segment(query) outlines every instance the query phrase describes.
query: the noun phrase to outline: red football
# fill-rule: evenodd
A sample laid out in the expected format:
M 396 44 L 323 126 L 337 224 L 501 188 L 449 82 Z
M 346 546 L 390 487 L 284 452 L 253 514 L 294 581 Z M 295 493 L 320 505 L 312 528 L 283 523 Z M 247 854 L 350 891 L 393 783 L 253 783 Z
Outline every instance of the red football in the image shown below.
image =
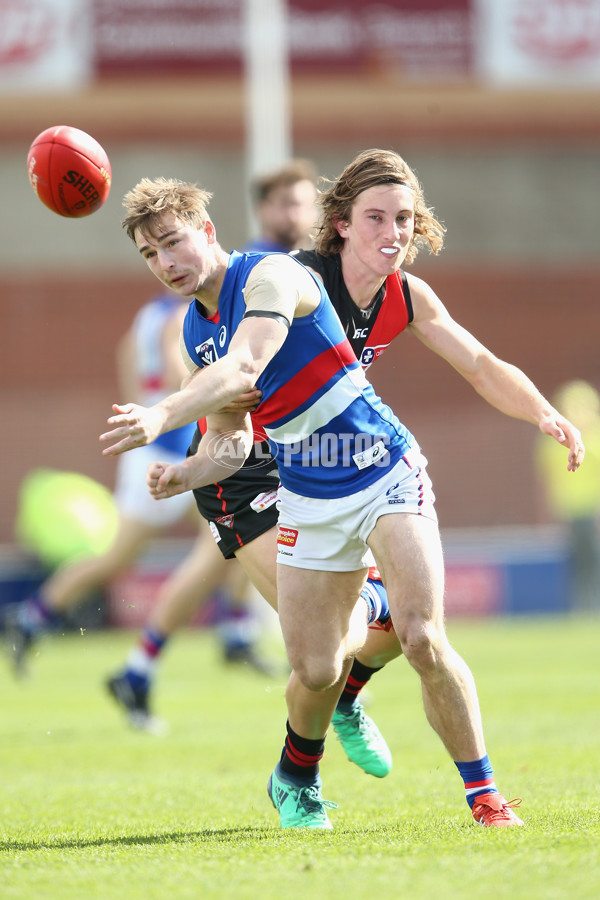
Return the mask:
M 27 166 L 30 182 L 39 199 L 52 211 L 65 217 L 78 218 L 88 216 L 100 208 L 108 197 L 111 183 L 111 166 L 107 155 L 102 146 L 92 137 L 85 132 L 70 126 L 56 126 L 47 129 L 36 137 L 28 151 Z

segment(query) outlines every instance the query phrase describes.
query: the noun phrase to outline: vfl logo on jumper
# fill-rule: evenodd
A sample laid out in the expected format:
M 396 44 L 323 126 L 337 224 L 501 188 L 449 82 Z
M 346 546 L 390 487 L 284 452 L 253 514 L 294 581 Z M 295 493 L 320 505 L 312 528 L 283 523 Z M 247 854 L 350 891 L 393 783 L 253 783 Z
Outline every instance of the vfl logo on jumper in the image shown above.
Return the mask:
M 298 531 L 292 528 L 283 526 L 279 526 L 277 540 L 278 544 L 288 547 L 295 547 L 298 536 Z
M 231 513 L 230 515 L 228 515 L 216 518 L 216 522 L 225 527 L 232 530 L 233 526 L 234 517 Z
M 406 501 L 404 497 L 400 497 L 396 492 L 399 487 L 399 483 L 397 483 L 389 488 L 385 495 L 388 499 L 388 504 L 404 504 Z
M 256 512 L 260 512 L 270 507 L 277 501 L 278 493 L 275 489 L 271 491 L 264 492 L 256 496 L 252 502 L 251 500 L 250 507 Z
M 195 350 L 204 366 L 214 363 L 218 359 L 218 355 L 214 340 L 212 337 L 195 347 Z
M 354 454 L 352 458 L 359 470 L 361 470 L 374 464 L 378 464 L 388 451 L 387 450 L 382 440 L 380 440 L 371 447 L 366 449 L 361 452 Z

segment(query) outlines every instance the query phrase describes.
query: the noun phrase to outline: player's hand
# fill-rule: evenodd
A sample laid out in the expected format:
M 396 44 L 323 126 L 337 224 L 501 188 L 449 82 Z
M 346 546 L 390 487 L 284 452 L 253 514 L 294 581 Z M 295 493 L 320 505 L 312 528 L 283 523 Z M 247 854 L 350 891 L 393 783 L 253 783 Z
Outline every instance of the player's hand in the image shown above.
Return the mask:
M 103 450 L 103 455 L 117 455 L 137 447 L 151 443 L 160 435 L 164 419 L 164 413 L 155 407 L 145 407 L 135 404 L 127 404 L 123 405 L 113 404 L 112 409 L 117 414 L 112 416 L 107 420 L 108 424 L 114 426 L 111 430 L 100 435 L 100 442 L 107 445 Z
M 583 461 L 585 453 L 585 449 L 580 431 L 568 420 L 556 412 L 555 415 L 544 420 L 540 424 L 540 429 L 543 433 L 548 435 L 569 448 L 569 453 L 567 463 L 567 470 L 575 472 L 580 466 Z
M 181 464 L 171 464 L 156 462 L 148 465 L 146 481 L 150 493 L 156 500 L 165 499 L 189 491 L 191 487 L 188 468 Z
M 240 395 L 219 411 L 220 412 L 251 412 L 256 409 L 262 396 L 262 392 L 255 388 L 251 390 Z

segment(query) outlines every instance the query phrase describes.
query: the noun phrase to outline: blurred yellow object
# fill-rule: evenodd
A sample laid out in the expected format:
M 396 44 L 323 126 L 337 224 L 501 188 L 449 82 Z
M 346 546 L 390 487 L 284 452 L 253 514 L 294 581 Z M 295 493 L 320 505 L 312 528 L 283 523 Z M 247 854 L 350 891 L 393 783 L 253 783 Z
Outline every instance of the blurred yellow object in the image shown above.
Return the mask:
M 104 553 L 115 540 L 118 526 L 118 512 L 111 492 L 101 484 L 83 474 L 40 467 L 28 473 L 22 481 L 19 492 L 17 517 L 15 527 L 16 537 L 25 549 L 33 553 L 48 567 L 54 568 L 80 557 Z
M 536 458 L 540 474 L 545 484 L 549 509 L 558 520 L 568 520 L 594 517 L 600 514 L 600 394 L 590 383 L 579 380 L 570 382 L 560 388 L 553 400 L 555 407 L 580 429 L 586 451 L 584 461 L 577 473 L 567 472 L 567 451 L 561 445 L 545 436 L 538 438 Z
M 571 578 L 570 588 L 571 604 L 574 609 L 586 613 L 600 611 L 600 396 L 594 386 L 584 381 L 571 381 L 560 388 L 554 399 L 554 406 L 580 429 L 585 447 L 585 457 L 580 469 L 573 473 L 566 469 L 567 453 L 564 447 L 546 436 L 539 436 L 536 459 L 546 491 L 546 498 L 549 510 L 556 519 L 565 523 Z

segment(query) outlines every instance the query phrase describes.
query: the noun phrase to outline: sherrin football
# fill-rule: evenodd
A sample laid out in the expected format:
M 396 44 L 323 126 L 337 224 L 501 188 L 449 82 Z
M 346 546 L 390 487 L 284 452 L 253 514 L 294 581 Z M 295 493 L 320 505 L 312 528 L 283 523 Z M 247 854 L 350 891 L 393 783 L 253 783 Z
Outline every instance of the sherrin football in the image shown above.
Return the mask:
M 52 211 L 62 216 L 73 218 L 85 217 L 97 211 L 109 196 L 112 175 L 110 161 L 102 146 L 87 133 L 74 127 L 64 125 L 48 128 L 36 137 L 28 151 L 27 168 L 30 182 L 39 199 Z

